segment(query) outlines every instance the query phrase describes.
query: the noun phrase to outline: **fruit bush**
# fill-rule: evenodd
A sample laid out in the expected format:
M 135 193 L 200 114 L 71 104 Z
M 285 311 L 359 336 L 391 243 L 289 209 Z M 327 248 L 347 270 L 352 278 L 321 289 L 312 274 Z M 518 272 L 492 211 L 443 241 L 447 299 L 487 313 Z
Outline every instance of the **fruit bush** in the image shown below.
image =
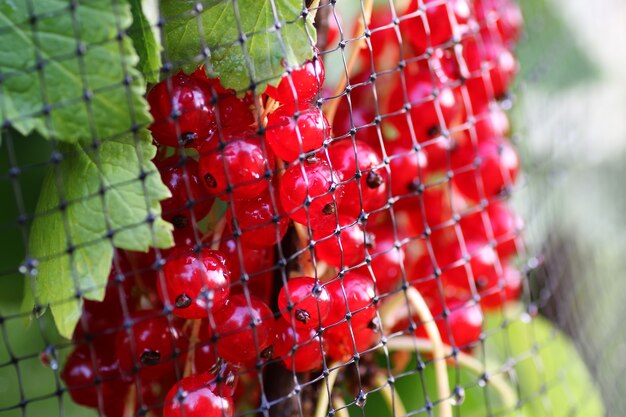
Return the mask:
M 550 335 L 559 352 L 574 350 L 541 318 L 521 312 L 524 287 L 522 220 L 508 202 L 520 176 L 520 163 L 506 111 L 518 67 L 514 49 L 522 30 L 522 14 L 513 0 L 407 0 L 386 4 L 364 0 L 358 12 L 344 15 L 336 2 L 288 0 L 188 1 L 95 1 L 85 4 L 53 0 L 0 7 L 5 26 L 0 36 L 13 50 L 0 58 L 4 130 L 12 135 L 37 135 L 54 144 L 28 237 L 28 254 L 21 266 L 27 288 L 23 306 L 36 321 L 51 314 L 68 354 L 56 370 L 57 345 L 43 352 L 40 360 L 53 367 L 62 381 L 58 393 L 105 416 L 348 415 L 513 415 L 538 416 L 536 394 L 546 387 L 528 366 L 526 355 L 542 357 L 523 335 L 530 320 L 538 334 Z M 556 353 L 546 374 L 556 378 L 560 367 Z M 594 399 L 586 406 L 590 416 L 602 408 Z M 584 366 L 576 366 L 572 375 L 588 379 Z M 558 387 L 548 393 L 557 404 L 563 394 Z

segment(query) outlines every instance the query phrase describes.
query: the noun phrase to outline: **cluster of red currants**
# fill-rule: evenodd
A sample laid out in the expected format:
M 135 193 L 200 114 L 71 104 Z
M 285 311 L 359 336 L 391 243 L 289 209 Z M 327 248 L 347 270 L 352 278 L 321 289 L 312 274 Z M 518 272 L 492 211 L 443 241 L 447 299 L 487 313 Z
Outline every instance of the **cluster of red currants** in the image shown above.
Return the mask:
M 118 251 L 103 303 L 87 301 L 74 337 L 75 346 L 61 374 L 75 402 L 100 409 L 106 416 L 123 416 L 127 411 L 172 416 L 231 416 L 244 406 L 256 407 L 265 363 L 276 362 L 295 372 L 317 372 L 331 362 L 346 361 L 376 347 L 383 332 L 427 336 L 419 320 L 410 317 L 389 329 L 381 329 L 378 307 L 394 294 L 415 286 L 427 301 L 446 343 L 468 351 L 481 340 L 482 313 L 519 297 L 522 280 L 511 261 L 517 252 L 521 221 L 505 202 L 519 172 L 519 157 L 508 139 L 509 122 L 499 103 L 513 80 L 517 65 L 511 51 L 522 27 L 519 9 L 509 0 L 410 1 L 405 11 L 375 10 L 365 35 L 369 47 L 362 49 L 343 95 L 324 93 L 325 70 L 320 56 L 286 73 L 276 87 L 269 86 L 261 96 L 239 96 L 199 70 L 189 76 L 179 72 L 153 87 L 147 95 L 155 122 L 150 128 L 159 150 L 154 162 L 173 196 L 162 202 L 163 218 L 174 225 L 175 248 L 144 254 Z

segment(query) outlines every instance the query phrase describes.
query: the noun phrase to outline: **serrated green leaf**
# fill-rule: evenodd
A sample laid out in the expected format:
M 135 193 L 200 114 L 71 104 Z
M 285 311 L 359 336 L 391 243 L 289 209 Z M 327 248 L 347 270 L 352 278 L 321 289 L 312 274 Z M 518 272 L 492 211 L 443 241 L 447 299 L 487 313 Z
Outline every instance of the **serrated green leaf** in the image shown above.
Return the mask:
M 161 66 L 161 47 L 159 42 L 157 41 L 158 37 L 155 31 L 156 27 L 152 25 L 146 16 L 144 10 L 148 7 L 156 7 L 158 12 L 158 6 L 150 4 L 144 0 L 130 0 L 131 10 L 133 18 L 133 22 L 128 31 L 128 34 L 131 38 L 136 51 L 139 57 L 139 62 L 138 67 L 148 83 L 158 83 Z
M 3 80 L 0 98 L 0 119 L 9 121 L 16 130 L 25 135 L 36 129 L 44 137 L 72 143 L 79 141 L 90 142 L 92 138 L 107 139 L 130 131 L 134 125 L 145 125 L 151 121 L 144 95 L 145 87 L 141 74 L 133 67 L 139 60 L 127 35 L 118 36 L 131 24 L 130 7 L 124 2 L 101 0 L 76 3 L 73 11 L 66 0 L 47 0 L 32 2 L 20 1 L 0 6 L 0 44 L 7 46 L 0 51 L 0 74 Z M 30 3 L 36 19 L 31 20 Z
M 285 66 L 299 66 L 312 57 L 316 36 L 310 14 L 305 19 L 301 14 L 303 2 L 298 0 L 232 0 L 200 2 L 202 7 L 198 7 L 198 0 L 166 0 L 161 2 L 161 12 L 165 22 L 165 47 L 168 58 L 189 73 L 205 62 L 203 51 L 209 53 L 207 69 L 208 75 L 220 77 L 223 86 L 241 92 L 248 90 L 253 83 L 257 86 L 257 91 L 262 91 L 267 83 L 275 85 L 285 70 Z M 280 29 L 275 29 L 275 21 L 280 22 Z M 245 39 L 242 46 L 240 38 Z
M 60 332 L 64 337 L 70 337 L 80 315 L 81 299 L 77 294 L 89 299 L 102 300 L 112 260 L 114 247 L 130 250 L 147 251 L 151 245 L 162 248 L 172 246 L 171 225 L 160 218 L 160 200 L 171 196 L 151 161 L 156 151 L 146 131 L 136 137 L 131 135 L 103 142 L 98 148 L 84 145 L 64 144 L 60 150 L 64 158 L 58 165 L 50 168 L 43 185 L 31 231 L 29 244 L 30 254 L 39 262 L 34 293 L 41 304 L 49 304 Z M 147 221 L 150 212 L 155 220 L 151 223 Z M 64 209 L 59 208 L 62 201 L 66 204 Z M 140 180 L 142 170 L 145 174 L 144 180 Z
M 572 342 L 548 321 L 540 316 L 527 320 L 522 320 L 520 314 L 512 314 L 518 318 L 508 321 L 508 325 L 490 335 L 485 342 L 485 354 L 495 362 L 500 364 L 513 360 L 517 385 L 520 391 L 520 400 L 523 405 L 522 411 L 529 416 L 540 417 L 563 417 L 575 415 L 588 416 L 605 416 L 603 403 L 593 379 Z M 488 329 L 498 329 L 503 321 L 502 315 L 492 314 L 486 317 Z

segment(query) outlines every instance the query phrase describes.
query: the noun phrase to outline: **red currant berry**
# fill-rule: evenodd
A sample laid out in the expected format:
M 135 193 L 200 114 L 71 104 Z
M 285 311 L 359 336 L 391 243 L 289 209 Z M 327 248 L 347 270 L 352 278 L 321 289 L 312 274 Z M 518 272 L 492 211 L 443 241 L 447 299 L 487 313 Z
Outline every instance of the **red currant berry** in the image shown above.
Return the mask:
M 350 327 L 355 331 L 365 328 L 369 325 L 375 317 L 376 313 L 376 308 L 373 301 L 376 294 L 373 281 L 369 277 L 353 273 L 348 273 L 342 278 L 336 279 L 327 284 L 326 288 L 330 295 L 331 301 L 331 312 L 323 322 L 324 326 L 330 326 L 340 323 L 339 327 Z M 349 324 L 346 320 L 346 315 L 351 316 Z
M 300 163 L 292 165 L 287 169 L 282 178 L 280 193 L 280 198 L 283 208 L 292 220 L 305 225 L 310 224 L 312 228 L 317 228 L 336 221 L 336 205 L 342 198 L 341 190 L 333 191 L 338 181 L 336 175 L 330 167 L 328 162 L 317 157 L 311 157 Z
M 464 234 L 488 241 L 491 237 L 495 240 L 497 253 L 503 259 L 507 259 L 517 253 L 517 241 L 524 226 L 523 221 L 520 216 L 515 213 L 503 202 L 493 202 L 488 206 L 484 212 L 477 212 L 462 218 L 460 222 Z
M 179 72 L 170 78 L 154 86 L 148 93 L 147 98 L 150 105 L 150 111 L 155 121 L 150 127 L 154 139 L 162 145 L 177 147 L 181 145 L 186 146 L 197 146 L 212 135 L 216 127 L 213 107 L 210 103 L 211 95 L 207 88 L 195 78 Z
M 342 187 L 344 191 L 344 197 L 339 209 L 340 213 L 347 213 L 357 218 L 362 209 L 368 213 L 383 207 L 387 201 L 387 173 L 382 167 L 382 163 L 376 151 L 364 142 L 346 140 L 342 140 L 333 144 L 329 149 L 329 156 L 332 167 L 345 183 Z M 360 172 L 357 173 L 357 165 Z M 357 176 L 362 177 L 357 180 Z
M 309 61 L 299 68 L 293 70 L 282 78 L 277 87 L 268 86 L 265 93 L 280 103 L 290 106 L 294 108 L 295 104 L 303 105 L 314 99 L 319 92 L 325 80 L 325 71 L 322 59 L 316 56 L 312 61 Z
M 327 347 L 327 341 L 323 338 L 317 335 L 317 331 L 313 329 L 294 328 L 290 323 L 282 319 L 277 319 L 275 325 L 274 358 L 280 358 L 285 367 L 296 372 L 305 372 L 314 371 L 322 368 L 323 364 L 323 352 Z
M 384 225 L 367 229 L 372 236 L 376 247 L 369 251 L 372 257 L 371 264 L 371 269 L 375 279 L 377 292 L 381 294 L 390 292 L 396 289 L 402 281 L 403 273 L 403 267 L 405 256 L 405 251 L 403 246 L 396 246 L 396 241 L 394 237 L 393 228 L 391 224 L 384 224 Z M 359 272 L 364 275 L 370 274 L 366 267 L 362 267 Z
M 317 282 L 316 278 L 308 277 L 291 278 L 281 290 L 278 297 L 278 306 L 285 321 L 294 325 L 298 328 L 305 329 L 313 329 L 318 328 L 323 320 L 328 316 L 331 306 L 330 296 L 327 290 Z
M 167 221 L 173 224 L 176 232 L 182 231 L 193 234 L 194 222 L 198 222 L 208 214 L 213 204 L 213 198 L 207 196 L 200 183 L 198 166 L 197 162 L 188 157 L 173 156 L 164 160 L 156 161 L 156 165 L 161 175 L 161 179 L 172 193 L 172 197 L 162 201 L 162 217 Z
M 351 333 L 348 326 L 338 326 L 329 328 L 324 331 L 323 336 L 327 341 L 328 344 L 327 353 L 330 358 L 335 361 L 340 361 L 349 360 L 357 354 L 362 354 L 375 345 L 380 339 L 380 335 L 376 325 L 372 322 L 371 326 L 360 329 L 352 329 Z
M 205 373 L 184 378 L 179 381 L 171 388 L 166 397 L 163 412 L 163 417 L 232 417 L 234 414 L 234 405 L 232 397 L 219 395 L 216 391 L 213 376 Z
M 274 158 L 272 153 L 262 145 L 262 140 L 257 137 L 228 138 L 222 149 L 213 147 L 211 143 L 201 149 L 199 168 L 205 189 L 211 195 L 226 201 L 232 199 L 239 200 L 257 197 L 261 193 L 267 189 L 274 166 Z
M 268 248 L 273 246 L 282 240 L 289 226 L 289 221 L 282 209 L 280 202 L 277 198 L 273 201 L 269 193 L 267 192 L 256 198 L 245 201 L 238 202 L 233 206 L 234 218 L 231 210 L 228 213 L 228 218 L 232 224 L 236 218 L 238 228 L 241 232 L 240 240 L 243 245 L 254 248 Z
M 315 241 L 315 254 L 317 258 L 333 266 L 338 267 L 344 266 L 349 267 L 354 266 L 364 261 L 366 253 L 364 248 L 373 249 L 375 244 L 371 235 L 367 234 L 360 223 L 354 221 L 352 217 L 344 215 L 340 215 L 338 220 L 339 234 L 336 234 L 336 227 L 326 226 L 313 230 L 313 238 Z
M 173 313 L 181 318 L 196 319 L 207 317 L 209 311 L 216 311 L 224 305 L 229 295 L 229 288 L 230 272 L 226 265 L 225 258 L 221 253 L 207 249 L 202 249 L 199 254 L 188 248 L 176 248 L 171 253 L 163 269 L 163 276 L 158 281 L 158 292 L 163 302 L 174 307 Z
M 219 357 L 231 363 L 238 364 L 246 364 L 258 358 L 267 359 L 271 356 L 270 347 L 272 342 L 273 314 L 267 305 L 258 298 L 251 296 L 250 303 L 244 295 L 233 295 L 222 309 L 214 313 L 215 333 L 217 337 L 216 347 Z

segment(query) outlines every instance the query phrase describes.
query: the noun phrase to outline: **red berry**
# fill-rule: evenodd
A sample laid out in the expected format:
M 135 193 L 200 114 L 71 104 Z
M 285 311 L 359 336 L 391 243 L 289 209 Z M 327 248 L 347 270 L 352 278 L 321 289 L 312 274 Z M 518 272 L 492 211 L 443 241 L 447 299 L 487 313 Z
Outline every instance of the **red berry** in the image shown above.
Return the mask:
M 161 202 L 163 219 L 173 224 L 176 232 L 182 232 L 193 233 L 194 225 L 205 217 L 211 209 L 214 201 L 212 197 L 207 196 L 200 182 L 198 166 L 197 162 L 188 157 L 173 156 L 160 161 L 156 161 L 156 165 L 160 172 L 162 180 L 173 196 Z
M 228 212 L 229 219 L 234 226 L 234 219 L 241 233 L 240 240 L 243 245 L 254 248 L 269 248 L 281 241 L 287 230 L 289 225 L 289 221 L 283 211 L 278 198 L 272 199 L 269 192 L 265 192 L 261 196 L 244 201 L 236 202 L 233 207 L 234 217 L 231 211 Z
M 119 358 L 120 368 L 126 377 L 134 378 L 137 369 L 141 371 L 141 375 L 149 379 L 157 379 L 174 372 L 176 366 L 174 353 L 183 350 L 183 344 L 177 329 L 171 326 L 167 317 L 157 310 L 145 310 L 132 315 L 132 326 L 128 329 L 123 329 L 119 331 L 115 339 L 115 355 Z
M 417 151 L 406 148 L 395 148 L 390 163 L 390 183 L 392 195 L 401 197 L 416 192 L 421 184 L 425 184 L 429 175 L 428 160 L 424 151 Z
M 288 322 L 282 319 L 277 319 L 275 325 L 274 358 L 280 358 L 285 367 L 296 372 L 306 372 L 321 369 L 323 365 L 323 350 L 327 348 L 327 343 L 326 339 L 317 335 L 317 331 L 311 328 L 307 329 L 295 328 Z
M 278 306 L 285 321 L 292 324 L 298 328 L 305 329 L 314 329 L 319 327 L 321 323 L 329 314 L 331 307 L 331 302 L 329 293 L 315 278 L 307 277 L 291 278 L 281 290 L 278 297 Z
M 378 330 L 375 326 L 367 327 L 360 329 L 352 329 L 351 333 L 348 326 L 336 326 L 325 330 L 323 336 L 328 342 L 328 346 L 327 353 L 330 358 L 335 361 L 347 360 L 352 358 L 355 354 L 363 354 L 380 340 L 380 335 Z
M 272 340 L 273 313 L 266 304 L 252 295 L 249 303 L 244 295 L 232 295 L 225 306 L 214 314 L 215 333 L 217 337 L 217 351 L 219 356 L 230 363 L 239 364 L 246 364 L 258 358 L 265 359 L 272 355 L 267 349 L 271 346 Z
M 330 127 L 326 119 L 321 110 L 313 107 L 309 107 L 300 112 L 294 113 L 293 109 L 285 106 L 281 106 L 270 114 L 268 118 L 266 135 L 267 141 L 276 155 L 280 158 L 286 161 L 291 162 L 297 159 L 301 153 L 307 153 L 321 148 L 325 140 L 330 134 Z
M 335 143 L 329 148 L 328 153 L 333 170 L 337 171 L 343 182 L 344 197 L 339 208 L 340 213 L 346 213 L 358 218 L 362 210 L 368 213 L 381 208 L 386 204 L 388 196 L 387 191 L 387 174 L 378 155 L 375 150 L 365 143 L 358 141 L 342 140 Z M 361 176 L 360 180 L 356 180 L 357 174 Z M 357 165 L 360 172 L 357 173 Z
M 163 413 L 163 417 L 232 417 L 235 409 L 232 397 L 228 396 L 222 396 L 217 392 L 213 376 L 209 374 L 203 374 L 186 377 L 180 380 L 171 388 L 166 397 Z
M 318 259 L 336 267 L 350 267 L 365 261 L 365 248 L 374 249 L 374 242 L 371 236 L 365 233 L 362 224 L 354 220 L 351 216 L 340 215 L 338 222 L 339 232 L 337 235 L 337 228 L 326 225 L 313 231 L 313 239 L 316 241 L 315 246 L 315 254 Z
M 472 302 L 465 303 L 453 297 L 445 299 L 445 305 L 447 309 L 447 313 L 445 319 L 443 316 L 443 309 L 441 303 L 431 303 L 431 311 L 435 320 L 441 336 L 444 343 L 464 350 L 468 350 L 475 346 L 480 339 L 483 320 L 483 315 L 480 305 Z M 427 333 L 423 325 L 417 328 L 415 332 L 417 337 L 428 338 Z
M 155 121 L 150 127 L 152 134 L 156 141 L 164 145 L 176 147 L 180 145 L 189 146 L 197 146 L 212 135 L 216 127 L 214 111 L 211 102 L 211 95 L 206 86 L 195 78 L 179 72 L 167 80 L 161 82 L 153 87 L 148 93 L 147 98 L 150 105 L 150 111 Z
M 405 258 L 405 251 L 403 246 L 397 247 L 392 225 L 390 224 L 384 224 L 384 225 L 367 229 L 372 236 L 376 246 L 370 250 L 371 260 L 371 268 L 376 284 L 376 288 L 379 294 L 387 293 L 396 289 L 402 281 L 403 273 L 403 266 Z M 363 267 L 358 271 L 364 275 L 368 275 L 367 267 Z
M 226 201 L 231 199 L 238 200 L 253 198 L 257 196 L 267 189 L 274 167 L 274 156 L 263 144 L 261 138 L 248 136 L 246 137 L 229 137 L 221 149 L 210 143 L 201 149 L 199 168 L 205 189 L 211 195 Z
M 340 190 L 333 191 L 338 181 L 337 177 L 326 161 L 316 157 L 311 157 L 300 163 L 292 165 L 287 169 L 282 178 L 280 193 L 280 198 L 283 208 L 292 220 L 305 225 L 310 224 L 314 228 L 320 227 L 336 221 L 336 206 L 343 196 Z
M 513 186 L 519 172 L 520 164 L 518 156 L 514 148 L 508 141 L 501 139 L 487 139 L 479 142 L 476 150 L 472 145 L 460 150 L 454 155 L 452 166 L 460 171 L 453 176 L 453 183 L 465 197 L 477 202 L 483 198 L 492 198 L 503 190 Z M 478 162 L 478 167 L 468 170 L 474 161 Z
M 298 105 L 304 105 L 314 99 L 319 92 L 325 80 L 325 69 L 321 58 L 315 57 L 312 61 L 308 61 L 303 66 L 293 70 L 282 78 L 277 87 L 267 86 L 266 94 L 282 104 L 290 106 L 293 109 L 297 101 Z
M 225 258 L 221 253 L 207 249 L 203 249 L 198 253 L 183 247 L 174 249 L 170 255 L 163 269 L 163 276 L 158 279 L 158 291 L 161 298 L 165 303 L 174 307 L 173 313 L 181 318 L 196 319 L 207 317 L 209 311 L 216 311 L 224 305 L 229 295 L 229 286 L 230 272 L 226 265 Z
M 482 307 L 486 310 L 494 310 L 499 308 L 506 302 L 518 300 L 522 292 L 522 279 L 520 271 L 513 267 L 508 265 L 504 266 L 502 275 L 496 282 L 490 283 L 490 286 L 485 288 L 480 288 L 480 302 Z
M 351 327 L 354 332 L 365 328 L 372 322 L 376 314 L 376 309 L 373 301 L 376 294 L 373 280 L 366 276 L 355 273 L 348 273 L 342 278 L 336 279 L 327 284 L 326 288 L 330 295 L 331 301 L 331 309 L 330 313 L 324 322 L 324 326 L 332 326 L 340 322 L 339 327 Z M 348 313 L 351 315 L 349 326 L 345 318 Z

